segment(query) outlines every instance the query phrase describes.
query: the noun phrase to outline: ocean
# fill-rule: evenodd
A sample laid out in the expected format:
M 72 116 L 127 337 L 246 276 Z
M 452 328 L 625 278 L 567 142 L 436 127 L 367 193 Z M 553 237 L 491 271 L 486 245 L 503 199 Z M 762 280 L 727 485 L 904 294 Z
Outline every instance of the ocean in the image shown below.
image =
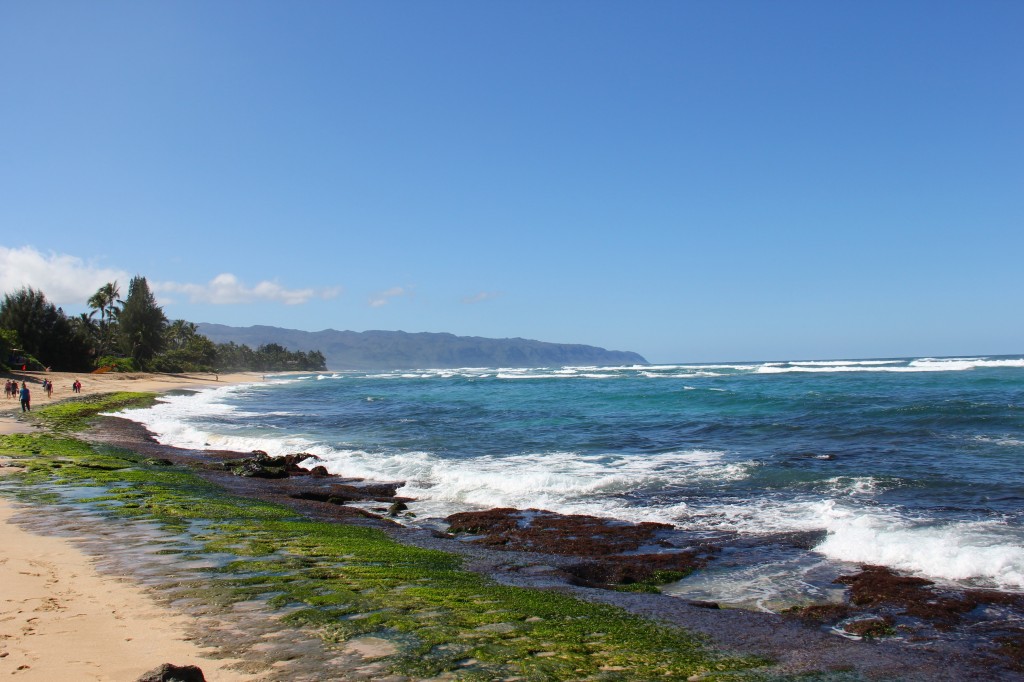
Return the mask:
M 398 494 L 417 498 L 405 523 L 444 528 L 443 517 L 457 511 L 503 507 L 530 508 L 672 524 L 701 538 L 811 532 L 816 544 L 808 548 L 751 549 L 747 556 L 726 556 L 663 591 L 690 599 L 709 599 L 726 605 L 776 611 L 789 605 L 841 598 L 834 578 L 864 563 L 883 565 L 947 585 L 1024 592 L 1024 356 L 1003 356 L 516 369 L 492 368 L 275 375 L 263 381 L 168 396 L 154 407 L 121 414 L 147 426 L 162 443 L 190 449 L 263 450 L 273 455 L 307 451 L 319 456 L 331 474 L 405 483 Z

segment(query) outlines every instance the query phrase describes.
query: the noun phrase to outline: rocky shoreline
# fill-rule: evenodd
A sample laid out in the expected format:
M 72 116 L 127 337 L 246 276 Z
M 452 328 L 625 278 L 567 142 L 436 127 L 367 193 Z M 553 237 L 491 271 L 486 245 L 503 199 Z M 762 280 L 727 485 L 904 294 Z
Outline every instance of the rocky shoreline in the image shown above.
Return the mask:
M 778 673 L 828 672 L 891 680 L 956 680 L 987 679 L 1024 680 L 1022 655 L 1024 596 L 990 591 L 944 591 L 920 580 L 868 565 L 842 580 L 851 586 L 848 603 L 807 607 L 783 615 L 719 608 L 716 603 L 687 601 L 659 593 L 655 586 L 707 564 L 721 548 L 704 540 L 692 543 L 662 524 L 626 524 L 596 517 L 565 516 L 539 510 L 500 509 L 449 516 L 447 533 L 399 524 L 390 518 L 415 501 L 397 495 L 402 482 L 372 482 L 327 475 L 326 471 L 298 466 L 310 456 L 271 458 L 261 453 L 183 450 L 158 444 L 141 425 L 119 418 L 105 418 L 86 435 L 87 439 L 123 447 L 164 463 L 187 466 L 231 493 L 283 504 L 317 520 L 378 527 L 405 544 L 462 555 L 465 566 L 503 584 L 560 591 L 591 602 L 605 603 L 703 635 L 713 647 L 729 652 L 764 656 L 776 661 Z M 786 536 L 768 542 L 809 543 L 813 538 Z

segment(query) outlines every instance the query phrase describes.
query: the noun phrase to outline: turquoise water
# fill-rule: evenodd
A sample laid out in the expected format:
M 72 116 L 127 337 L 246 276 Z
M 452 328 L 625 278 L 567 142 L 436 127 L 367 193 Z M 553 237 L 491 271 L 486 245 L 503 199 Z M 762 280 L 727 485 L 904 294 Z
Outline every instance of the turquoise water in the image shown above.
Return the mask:
M 723 564 L 671 588 L 680 594 L 763 608 L 828 594 L 830 579 L 856 562 L 883 564 L 943 582 L 1024 591 L 1024 357 L 1008 357 L 578 368 L 428 370 L 411 372 L 307 374 L 169 398 L 165 404 L 129 415 L 148 426 L 162 442 L 192 448 L 262 449 L 274 454 L 302 451 L 315 452 L 335 474 L 407 482 L 401 493 L 418 498 L 416 523 L 429 525 L 452 511 L 507 506 L 665 522 L 708 537 L 727 532 L 755 535 L 797 531 L 821 531 L 823 539 L 815 548 Z

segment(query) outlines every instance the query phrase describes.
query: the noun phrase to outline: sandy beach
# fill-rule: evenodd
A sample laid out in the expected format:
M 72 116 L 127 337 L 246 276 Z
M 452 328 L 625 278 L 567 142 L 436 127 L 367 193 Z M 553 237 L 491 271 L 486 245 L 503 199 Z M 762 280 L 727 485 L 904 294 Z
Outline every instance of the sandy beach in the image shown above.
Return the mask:
M 132 373 L 116 373 L 112 372 L 101 374 L 62 372 L 22 371 L 10 371 L 2 374 L 0 378 L 27 382 L 32 394 L 32 406 L 42 406 L 78 395 L 88 395 L 121 391 L 153 392 L 158 393 L 181 389 L 186 389 L 262 380 L 265 375 L 257 372 L 246 372 L 217 374 L 209 373 L 155 374 L 138 372 Z M 0 404 L 0 411 L 20 411 L 20 407 L 15 399 L 8 399 Z M 43 379 L 48 379 L 54 383 L 53 395 L 48 398 L 42 388 Z M 82 383 L 81 394 L 75 394 L 71 387 L 76 379 Z
M 0 674 L 15 675 L 18 680 L 131 680 L 167 661 L 179 665 L 198 665 L 209 680 L 247 680 L 255 678 L 225 668 L 233 661 L 211 658 L 186 638 L 188 618 L 156 605 L 141 588 L 95 571 L 93 559 L 62 538 L 40 536 L 24 531 L 11 521 L 20 511 L 10 503 L 0 499 L 0 585 L 4 585 L 0 599 Z
M 42 536 L 27 532 L 11 521 L 23 510 L 0 497 L 0 674 L 15 675 L 18 680 L 132 680 L 163 663 L 200 666 L 208 680 L 249 680 L 255 677 L 227 669 L 232 660 L 210 658 L 186 636 L 189 619 L 157 605 L 143 589 L 110 575 L 102 575 L 94 568 L 94 559 L 63 538 Z M 32 406 L 40 407 L 73 396 L 71 385 L 77 377 L 82 383 L 82 395 L 120 391 L 162 392 L 226 383 L 260 380 L 261 374 L 206 375 L 88 374 L 17 372 L 7 376 L 28 382 L 33 395 Z M 0 404 L 0 434 L 33 432 L 36 428 L 20 418 L 20 404 L 11 398 Z M 54 382 L 53 398 L 47 398 L 40 385 L 44 376 Z M 12 470 L 4 466 L 0 474 Z

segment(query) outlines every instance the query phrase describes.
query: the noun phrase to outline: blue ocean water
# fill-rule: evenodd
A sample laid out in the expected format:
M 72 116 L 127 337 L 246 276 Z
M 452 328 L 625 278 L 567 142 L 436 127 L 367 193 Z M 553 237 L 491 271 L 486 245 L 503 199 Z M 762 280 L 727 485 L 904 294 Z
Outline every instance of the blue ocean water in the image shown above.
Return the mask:
M 161 405 L 125 415 L 147 425 L 162 442 L 183 447 L 316 453 L 334 474 L 406 483 L 400 494 L 417 498 L 414 523 L 429 524 L 454 511 L 505 506 L 601 515 L 636 521 L 657 521 L 711 536 L 727 531 L 753 535 L 798 531 L 823 531 L 823 540 L 811 550 L 785 552 L 751 561 L 724 561 L 669 588 L 669 592 L 744 606 L 774 608 L 801 600 L 828 598 L 831 579 L 855 563 L 881 564 L 943 582 L 1024 592 L 1024 356 L 520 369 L 471 369 L 376 373 L 352 372 L 294 375 L 167 398 Z

